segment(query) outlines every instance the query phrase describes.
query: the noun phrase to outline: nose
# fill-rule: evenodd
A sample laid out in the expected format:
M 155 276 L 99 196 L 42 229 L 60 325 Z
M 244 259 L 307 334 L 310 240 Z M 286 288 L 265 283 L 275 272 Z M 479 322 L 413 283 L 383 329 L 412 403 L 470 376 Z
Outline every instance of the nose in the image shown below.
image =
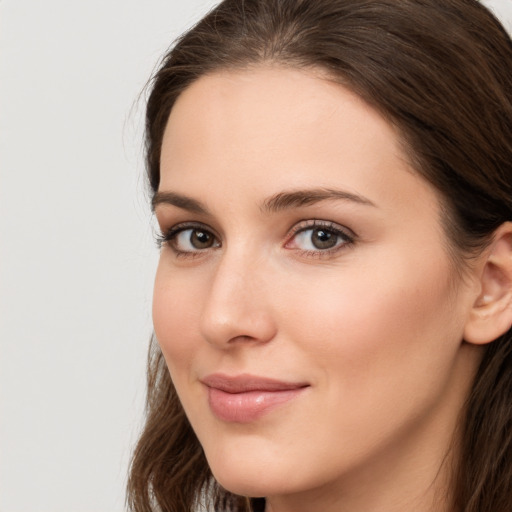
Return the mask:
M 276 324 L 272 313 L 271 300 L 271 284 L 263 262 L 242 254 L 225 255 L 220 258 L 212 274 L 208 291 L 203 304 L 200 326 L 204 339 L 211 344 L 223 349 L 227 349 L 241 344 L 266 343 L 273 339 L 276 333 Z

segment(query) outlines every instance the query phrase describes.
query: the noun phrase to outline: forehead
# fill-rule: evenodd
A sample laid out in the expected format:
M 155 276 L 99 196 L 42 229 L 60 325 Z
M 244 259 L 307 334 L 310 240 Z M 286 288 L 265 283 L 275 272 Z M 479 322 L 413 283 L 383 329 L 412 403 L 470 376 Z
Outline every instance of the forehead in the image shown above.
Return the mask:
M 243 139 L 246 152 L 251 146 L 247 143 L 260 144 L 268 150 L 278 148 L 279 143 L 292 142 L 297 145 L 331 133 L 334 124 L 340 125 L 340 120 L 348 126 L 362 145 L 366 139 L 380 139 L 393 151 L 399 152 L 395 130 L 373 109 L 357 96 L 341 85 L 330 80 L 322 73 L 313 69 L 303 70 L 273 66 L 262 66 L 247 70 L 223 71 L 204 76 L 193 83 L 179 96 L 172 110 L 164 136 L 164 151 L 170 139 L 181 138 L 180 143 L 211 142 L 234 145 Z
M 172 110 L 164 135 L 161 158 L 161 189 L 189 193 L 191 189 L 211 196 L 218 181 L 229 182 L 231 191 L 269 195 L 280 188 L 320 186 L 342 186 L 349 191 L 388 194 L 390 200 L 399 195 L 410 193 L 410 186 L 421 180 L 423 186 L 428 187 L 411 169 L 404 155 L 395 129 L 377 112 L 351 91 L 312 70 L 301 70 L 267 66 L 248 70 L 219 72 L 200 78 L 182 93 Z

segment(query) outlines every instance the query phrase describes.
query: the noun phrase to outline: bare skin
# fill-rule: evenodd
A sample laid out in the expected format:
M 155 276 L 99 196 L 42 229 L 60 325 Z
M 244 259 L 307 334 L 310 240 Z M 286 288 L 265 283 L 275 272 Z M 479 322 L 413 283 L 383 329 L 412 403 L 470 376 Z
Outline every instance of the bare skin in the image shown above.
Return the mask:
M 267 512 L 407 512 L 448 511 L 450 448 L 457 419 L 489 334 L 471 344 L 461 340 L 471 338 L 475 305 L 480 300 L 485 256 L 463 280 L 459 278 L 448 255 L 437 193 L 409 167 L 393 128 L 353 93 L 310 72 L 268 66 L 247 71 L 218 73 L 199 79 L 180 96 L 171 114 L 164 137 L 161 160 L 161 180 L 155 210 L 164 239 L 155 285 L 153 314 L 155 331 L 180 398 L 217 480 L 230 491 L 247 496 L 267 496 Z M 233 377 L 250 375 L 303 386 L 296 396 L 261 414 L 229 412 L 220 418 L 204 382 L 211 374 Z

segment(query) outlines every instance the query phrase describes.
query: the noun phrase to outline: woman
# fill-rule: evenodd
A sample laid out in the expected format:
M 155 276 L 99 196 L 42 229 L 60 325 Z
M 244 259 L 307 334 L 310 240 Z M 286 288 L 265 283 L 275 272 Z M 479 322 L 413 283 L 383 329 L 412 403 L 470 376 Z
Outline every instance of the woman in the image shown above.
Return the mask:
M 153 315 L 156 339 L 149 361 L 148 419 L 134 456 L 129 485 L 129 501 L 133 510 L 189 511 L 209 500 L 216 511 L 429 511 L 504 512 L 512 509 L 512 98 L 512 43 L 502 26 L 475 0 L 225 0 L 177 42 L 155 75 L 147 109 L 147 170 L 161 236 L 161 256 L 155 284 Z

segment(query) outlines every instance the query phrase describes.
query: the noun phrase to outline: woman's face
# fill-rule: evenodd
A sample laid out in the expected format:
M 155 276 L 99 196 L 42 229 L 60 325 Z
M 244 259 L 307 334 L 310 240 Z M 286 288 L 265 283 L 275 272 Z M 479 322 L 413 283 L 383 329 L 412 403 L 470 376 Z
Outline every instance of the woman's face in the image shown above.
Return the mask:
M 315 495 L 328 496 L 372 482 L 400 482 L 433 478 L 445 452 L 478 357 L 460 340 L 477 288 L 471 279 L 459 280 L 450 261 L 436 192 L 410 168 L 391 125 L 348 90 L 309 72 L 264 66 L 249 71 L 221 72 L 199 79 L 180 96 L 170 115 L 163 142 L 160 186 L 155 201 L 156 215 L 164 237 L 154 291 L 154 328 L 181 401 L 219 483 L 235 493 L 257 496 L 300 496 L 302 504 Z

